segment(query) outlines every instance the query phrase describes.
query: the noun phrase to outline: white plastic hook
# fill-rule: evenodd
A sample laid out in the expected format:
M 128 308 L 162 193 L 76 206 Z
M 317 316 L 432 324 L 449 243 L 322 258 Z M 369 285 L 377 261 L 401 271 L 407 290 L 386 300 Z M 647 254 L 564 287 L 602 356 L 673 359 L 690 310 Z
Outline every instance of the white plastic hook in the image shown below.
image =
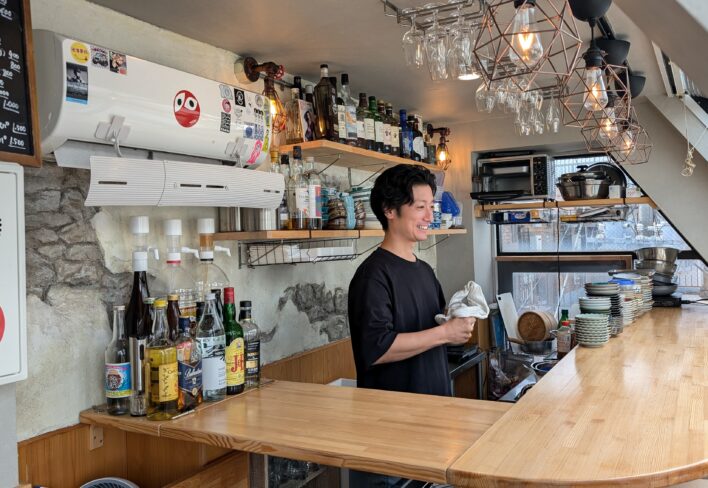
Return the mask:
M 223 252 L 227 254 L 227 256 L 231 257 L 231 252 L 229 248 L 221 246 L 215 245 L 214 247 L 214 251 L 221 252 Z

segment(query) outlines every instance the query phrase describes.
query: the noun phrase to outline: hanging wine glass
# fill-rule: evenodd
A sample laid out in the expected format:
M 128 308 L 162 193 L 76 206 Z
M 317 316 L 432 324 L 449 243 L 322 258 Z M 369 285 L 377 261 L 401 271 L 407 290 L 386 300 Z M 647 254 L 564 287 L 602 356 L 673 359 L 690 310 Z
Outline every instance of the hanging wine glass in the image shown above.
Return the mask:
M 484 83 L 480 83 L 475 93 L 475 98 L 477 109 L 478 111 L 491 113 L 494 107 L 495 98 Z
M 437 10 L 433 10 L 432 15 L 432 19 L 433 23 L 431 27 L 425 34 L 425 46 L 429 72 L 432 80 L 437 81 L 448 79 L 447 62 L 446 56 L 447 50 L 447 30 L 438 24 L 437 14 Z M 424 7 L 432 6 L 435 4 L 429 4 Z
M 402 45 L 404 53 L 404 58 L 407 66 L 419 68 L 424 64 L 424 44 L 425 36 L 423 31 L 417 28 L 416 21 L 416 16 L 414 13 L 411 18 L 411 29 L 404 34 L 402 40 Z
M 457 13 L 458 20 L 451 30 L 450 35 L 450 47 L 447 53 L 447 59 L 449 72 L 451 77 L 460 80 L 473 80 L 480 77 L 478 72 L 473 54 L 473 39 L 471 31 L 471 27 L 462 14 L 462 6 L 458 4 Z
M 548 107 L 545 118 L 547 126 L 550 131 L 554 133 L 558 133 L 560 126 L 560 113 L 559 102 L 557 98 L 551 97 L 548 102 Z

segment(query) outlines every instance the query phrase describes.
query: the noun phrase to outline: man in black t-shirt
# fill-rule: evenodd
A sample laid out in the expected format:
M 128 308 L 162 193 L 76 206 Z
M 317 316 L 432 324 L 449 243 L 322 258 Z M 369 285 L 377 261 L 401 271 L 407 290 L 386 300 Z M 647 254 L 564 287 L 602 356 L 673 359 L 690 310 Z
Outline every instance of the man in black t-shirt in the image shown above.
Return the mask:
M 414 244 L 427 239 L 427 230 L 433 218 L 432 211 L 436 186 L 435 179 L 431 172 L 421 166 L 401 164 L 384 171 L 377 179 L 370 197 L 371 206 L 386 233 L 382 244 L 360 265 L 350 284 L 348 298 L 348 310 L 350 331 L 359 387 L 448 396 L 451 392 L 445 344 L 464 344 L 472 335 L 475 318 L 455 318 L 438 326 L 433 317 L 444 310 L 445 301 L 441 287 L 430 266 L 416 257 L 413 252 Z

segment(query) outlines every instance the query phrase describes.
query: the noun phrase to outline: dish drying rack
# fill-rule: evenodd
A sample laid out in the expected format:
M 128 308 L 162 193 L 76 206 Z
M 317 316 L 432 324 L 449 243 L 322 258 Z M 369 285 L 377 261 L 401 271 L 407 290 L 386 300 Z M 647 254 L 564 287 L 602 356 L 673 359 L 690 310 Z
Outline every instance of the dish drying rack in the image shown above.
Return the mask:
M 258 241 L 240 242 L 238 246 L 239 250 L 239 268 L 245 266 L 252 268 L 259 266 L 264 266 L 282 264 L 294 264 L 352 260 L 358 258 L 356 238 L 343 238 L 341 239 L 326 239 L 316 240 L 310 239 L 267 241 Z

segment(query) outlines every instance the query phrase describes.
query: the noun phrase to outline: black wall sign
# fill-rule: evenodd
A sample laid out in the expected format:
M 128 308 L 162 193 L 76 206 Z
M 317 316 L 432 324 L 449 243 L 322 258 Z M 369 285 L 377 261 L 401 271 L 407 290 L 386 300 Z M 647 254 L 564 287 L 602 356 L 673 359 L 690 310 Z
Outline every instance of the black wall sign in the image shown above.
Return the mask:
M 34 71 L 34 54 L 33 50 L 29 0 L 0 0 L 0 161 L 11 161 L 33 166 L 41 166 L 36 100 L 36 91 Z

